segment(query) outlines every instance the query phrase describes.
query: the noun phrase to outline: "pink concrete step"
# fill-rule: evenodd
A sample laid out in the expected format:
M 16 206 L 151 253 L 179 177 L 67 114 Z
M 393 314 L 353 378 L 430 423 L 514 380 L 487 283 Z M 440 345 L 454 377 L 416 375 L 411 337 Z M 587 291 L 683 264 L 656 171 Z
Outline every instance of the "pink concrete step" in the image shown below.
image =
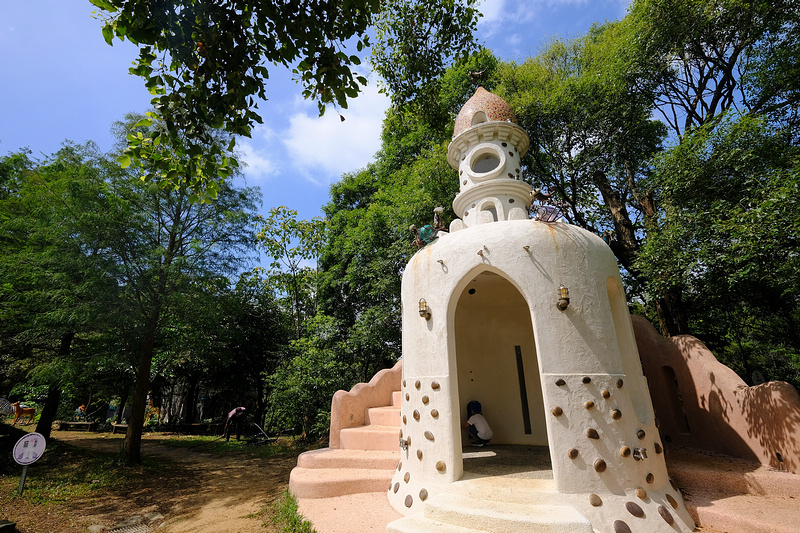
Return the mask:
M 666 461 L 670 476 L 681 489 L 694 489 L 725 494 L 749 494 L 763 496 L 790 496 L 800 501 L 800 475 L 790 473 L 759 464 L 760 463 L 704 451 L 678 447 L 667 449 Z
M 367 408 L 365 415 L 365 425 L 374 425 L 400 427 L 401 419 L 400 410 L 400 406 L 386 406 L 384 407 L 377 407 Z
M 396 426 L 369 425 L 359 427 L 342 429 L 340 432 L 340 449 L 347 450 L 381 450 L 390 451 L 399 450 L 399 439 L 400 429 Z
M 670 476 L 682 491 L 687 509 L 703 531 L 718 532 L 779 533 L 797 533 L 800 529 L 800 475 L 774 469 L 756 462 L 689 448 L 673 447 L 667 449 L 665 458 Z
M 393 391 L 392 396 L 392 406 L 400 407 L 401 405 L 402 399 L 402 395 L 401 391 Z
M 684 496 L 687 509 L 697 523 L 703 527 L 702 531 L 709 528 L 715 531 L 758 533 L 797 533 L 800 529 L 800 502 L 793 497 L 757 496 L 750 494 L 743 494 L 732 496 L 721 496 L 715 493 L 707 493 L 696 491 L 685 491 Z
M 395 451 L 374 451 L 321 448 L 321 449 L 304 452 L 298 456 L 297 466 L 308 469 L 321 469 L 325 468 L 334 469 L 346 468 L 365 469 L 375 469 L 393 471 L 397 466 L 400 457 L 399 448 Z
M 324 498 L 361 493 L 386 491 L 390 486 L 394 469 L 377 469 L 335 468 L 325 469 L 295 467 L 290 473 L 289 488 L 290 492 L 296 499 L 309 498 Z

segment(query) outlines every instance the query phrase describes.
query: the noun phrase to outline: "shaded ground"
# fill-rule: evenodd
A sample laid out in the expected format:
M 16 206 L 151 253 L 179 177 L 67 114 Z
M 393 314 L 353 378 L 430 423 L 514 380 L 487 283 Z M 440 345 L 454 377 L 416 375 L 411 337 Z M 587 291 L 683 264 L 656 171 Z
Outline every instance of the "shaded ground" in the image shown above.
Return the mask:
M 167 436 L 160 434 L 145 434 L 141 450 L 146 463 L 140 468 L 106 467 L 106 471 L 94 469 L 82 475 L 98 478 L 86 480 L 90 489 L 60 495 L 56 487 L 43 492 L 48 495 L 45 501 L 37 501 L 37 489 L 48 485 L 48 471 L 63 465 L 92 461 L 99 455 L 118 454 L 124 435 L 53 431 L 52 438 L 68 445 L 50 447 L 41 461 L 29 467 L 26 493 L 22 499 L 17 496 L 20 467 L 16 474 L 4 475 L 0 484 L 0 519 L 16 521 L 19 533 L 54 533 L 91 531 L 108 531 L 133 516 L 148 513 L 163 515 L 163 519 L 153 523 L 161 533 L 263 533 L 272 530 L 262 525 L 269 520 L 263 513 L 287 488 L 290 470 L 296 465 L 296 452 L 273 457 L 259 457 L 252 453 L 209 453 L 207 444 L 181 449 L 164 445 Z M 92 484 L 99 486 L 98 490 L 91 490 Z M 141 528 L 136 533 L 148 531 Z
M 546 446 L 494 444 L 483 448 L 466 446 L 462 451 L 464 471 L 482 475 L 500 475 L 510 477 L 553 479 L 553 474 L 549 450 Z

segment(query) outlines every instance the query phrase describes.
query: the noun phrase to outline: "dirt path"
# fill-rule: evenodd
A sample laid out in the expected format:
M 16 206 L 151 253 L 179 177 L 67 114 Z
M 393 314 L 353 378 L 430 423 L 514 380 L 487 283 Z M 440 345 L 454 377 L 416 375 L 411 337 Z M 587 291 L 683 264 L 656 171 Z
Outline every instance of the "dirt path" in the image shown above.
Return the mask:
M 158 464 L 158 468 L 135 469 L 131 485 L 122 494 L 118 491 L 104 492 L 104 499 L 84 498 L 42 508 L 34 506 L 27 512 L 8 503 L 5 496 L 0 504 L 0 517 L 15 520 L 21 533 L 49 533 L 106 531 L 135 515 L 164 516 L 152 525 L 159 525 L 158 533 L 264 533 L 271 530 L 262 525 L 268 517 L 255 515 L 270 505 L 288 486 L 289 473 L 296 464 L 296 455 L 273 458 L 258 458 L 204 453 L 202 445 L 191 449 L 170 447 L 161 444 L 163 437 L 156 435 L 144 435 L 142 446 L 142 456 Z M 120 450 L 123 436 L 54 431 L 51 437 L 84 449 L 114 453 Z

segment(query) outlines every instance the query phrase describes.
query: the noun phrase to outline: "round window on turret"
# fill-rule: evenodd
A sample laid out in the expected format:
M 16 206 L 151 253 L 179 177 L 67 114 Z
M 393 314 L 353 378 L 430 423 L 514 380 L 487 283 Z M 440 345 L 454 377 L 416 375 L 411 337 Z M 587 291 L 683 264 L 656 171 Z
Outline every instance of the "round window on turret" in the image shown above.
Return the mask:
M 505 164 L 505 153 L 498 148 L 492 145 L 487 146 L 485 145 L 476 149 L 469 157 L 469 168 L 468 172 L 472 178 L 481 181 L 494 178 L 502 171 Z
M 480 174 L 488 172 L 495 169 L 500 164 L 500 160 L 493 153 L 486 153 L 476 158 L 473 162 L 472 168 L 473 172 Z

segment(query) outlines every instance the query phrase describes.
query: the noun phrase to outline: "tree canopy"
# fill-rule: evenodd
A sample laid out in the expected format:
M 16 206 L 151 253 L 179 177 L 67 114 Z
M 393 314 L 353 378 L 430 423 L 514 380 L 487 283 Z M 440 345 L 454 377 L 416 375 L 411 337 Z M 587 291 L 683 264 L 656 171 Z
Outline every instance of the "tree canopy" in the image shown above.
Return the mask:
M 148 89 L 154 96 L 152 117 L 162 125 L 145 136 L 134 134 L 128 138 L 128 146 L 120 161 L 124 164 L 150 162 L 142 167 L 147 178 L 187 187 L 201 198 L 215 198 L 215 183 L 235 171 L 235 159 L 230 158 L 236 137 L 225 147 L 216 142 L 212 131 L 221 130 L 233 135 L 249 136 L 253 126 L 263 121 L 257 110 L 258 101 L 266 99 L 270 64 L 290 69 L 302 86 L 302 96 L 317 102 L 321 115 L 328 103 L 346 109 L 348 99 L 356 97 L 367 78 L 355 70 L 361 63 L 360 53 L 370 44 L 369 31 L 378 18 L 378 36 L 406 59 L 417 53 L 422 43 L 428 45 L 421 60 L 403 62 L 403 77 L 423 85 L 440 75 L 445 59 L 470 45 L 477 15 L 471 4 L 444 0 L 433 5 L 415 0 L 381 2 L 377 0 L 262 2 L 239 0 L 223 3 L 194 0 L 91 0 L 100 10 L 105 41 L 112 45 L 114 38 L 126 39 L 140 46 L 139 58 L 129 72 L 143 78 Z M 387 73 L 396 68 L 397 55 L 376 51 L 372 59 L 378 71 Z M 426 33 L 403 31 L 416 20 Z M 167 157 L 157 148 L 164 142 L 177 157 Z M 416 15 L 413 22 L 406 16 L 412 11 Z

